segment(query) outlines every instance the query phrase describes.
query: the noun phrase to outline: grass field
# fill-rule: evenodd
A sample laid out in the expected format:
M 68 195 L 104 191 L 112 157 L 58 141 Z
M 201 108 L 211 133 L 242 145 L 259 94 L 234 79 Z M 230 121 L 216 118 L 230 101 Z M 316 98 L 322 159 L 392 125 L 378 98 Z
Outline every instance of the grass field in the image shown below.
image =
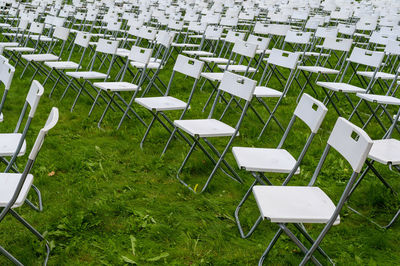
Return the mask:
M 49 265 L 121 265 L 131 263 L 141 265 L 167 264 L 172 265 L 255 265 L 277 229 L 276 225 L 264 220 L 254 235 L 248 239 L 240 238 L 233 215 L 237 204 L 253 180 L 249 173 L 237 170 L 246 183 L 239 184 L 226 177 L 222 172 L 218 172 L 207 191 L 200 195 L 195 195 L 179 183 L 174 176 L 189 147 L 184 141 L 174 140 L 166 154 L 160 158 L 160 154 L 169 135 L 159 124 L 151 132 L 142 150 L 138 145 L 146 129 L 137 121 L 127 119 L 120 130 L 116 130 L 122 112 L 109 112 L 103 123 L 103 128 L 99 129 L 96 124 L 106 104 L 96 107 L 91 117 L 87 116 L 91 103 L 87 95 L 83 95 L 72 113 L 68 111 L 76 94 L 71 90 L 63 101 L 58 101 L 65 87 L 59 86 L 52 98 L 48 97 L 53 82 L 48 82 L 28 136 L 29 150 L 38 131 L 43 125 L 52 105 L 60 108 L 60 119 L 58 124 L 50 133 L 33 169 L 36 184 L 42 192 L 44 203 L 44 211 L 39 213 L 25 205 L 17 211 L 48 238 L 52 248 Z M 341 216 L 341 224 L 332 228 L 321 245 L 336 263 L 342 265 L 355 264 L 390 265 L 399 263 L 400 222 L 385 232 L 344 207 Z M 44 247 L 9 215 L 1 224 L 0 238 L 2 246 L 11 252 L 26 265 L 39 265 L 43 257 Z M 352 204 L 381 220 L 388 220 L 397 207 L 397 199 L 385 190 L 371 173 L 364 181 L 352 199 Z M 252 112 L 248 112 L 233 146 L 276 147 L 283 132 L 272 122 L 263 138 L 256 140 L 262 126 Z M 317 183 L 336 203 L 351 172 L 350 166 L 336 153 L 331 153 Z M 301 174 L 293 178 L 291 185 L 306 185 L 313 173 L 337 116 L 336 112 L 328 105 L 329 112 L 301 167 Z M 11 132 L 14 128 L 30 84 L 31 70 L 20 80 L 22 67 L 18 65 L 4 111 L 5 120 L 0 126 L 2 132 Z M 277 265 L 298 264 L 303 254 L 287 237 L 282 237 L 267 259 L 267 263 Z M 213 166 L 200 151 L 196 151 L 184 172 L 184 177 L 192 186 L 203 184 Z M 295 155 L 299 155 L 308 133 L 307 127 L 297 121 L 285 147 Z M 278 110 L 278 116 L 284 125 L 288 123 L 295 107 L 299 87 L 294 84 Z M 210 88 L 206 87 L 201 91 L 196 91 L 191 108 L 185 118 L 205 118 L 207 114 L 200 111 L 210 92 Z M 188 97 L 191 84 L 184 76 L 178 76 L 170 93 L 184 100 Z M 244 225 L 248 228 L 259 214 L 256 204 L 251 197 L 241 212 Z M 400 189 L 400 184 L 395 173 L 388 171 L 386 167 L 378 167 L 388 178 L 396 189 Z M 374 121 L 366 130 L 372 138 L 380 138 L 383 134 Z M 173 63 L 173 59 L 160 75 L 164 82 L 168 82 Z M 283 175 L 271 174 L 267 176 L 277 185 L 285 179 Z M 315 237 L 323 227 L 315 225 L 305 225 Z M 142 108 L 137 108 L 138 113 L 149 123 L 151 114 Z M 233 123 L 239 112 L 232 111 L 225 121 Z M 217 148 L 222 149 L 228 139 L 215 140 Z M 18 166 L 22 169 L 26 160 L 26 156 L 18 159 Z M 230 152 L 227 157 L 232 166 L 237 166 Z M 0 257 L 0 265 L 11 264 L 4 257 Z M 347 112 L 349 107 L 343 101 L 338 104 Z M 267 116 L 259 104 L 255 105 L 258 111 Z M 37 76 L 38 81 L 44 81 L 44 76 Z M 35 202 L 35 196 L 32 192 L 29 197 Z M 221 112 L 224 106 L 220 104 L 217 112 Z M 180 113 L 174 113 L 171 118 L 177 118 Z M 157 95 L 153 89 L 149 95 Z

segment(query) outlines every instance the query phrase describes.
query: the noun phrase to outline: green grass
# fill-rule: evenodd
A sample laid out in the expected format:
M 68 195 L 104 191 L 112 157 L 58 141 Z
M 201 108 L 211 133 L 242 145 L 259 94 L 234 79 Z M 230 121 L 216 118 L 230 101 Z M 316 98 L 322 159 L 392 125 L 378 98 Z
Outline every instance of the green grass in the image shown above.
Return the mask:
M 238 171 L 246 184 L 235 183 L 218 171 L 207 192 L 196 196 L 179 183 L 175 177 L 176 172 L 188 149 L 188 145 L 182 141 L 174 140 L 165 156 L 160 159 L 160 154 L 168 137 L 166 131 L 158 124 L 151 132 L 142 150 L 138 146 L 145 129 L 137 120 L 131 121 L 127 119 L 120 130 L 116 130 L 121 113 L 111 111 L 104 120 L 103 129 L 97 129 L 97 123 L 105 104 L 95 108 L 93 116 L 87 117 L 91 102 L 86 95 L 81 97 L 73 113 L 69 109 L 75 95 L 71 90 L 63 102 L 58 100 L 64 88 L 60 85 L 52 98 L 47 98 L 52 84 L 48 82 L 28 136 L 28 151 L 38 131 L 43 125 L 52 105 L 60 108 L 60 119 L 58 124 L 50 133 L 33 169 L 36 184 L 43 194 L 44 211 L 39 213 L 26 206 L 18 209 L 19 213 L 41 232 L 45 234 L 52 247 L 49 265 L 121 265 L 135 262 L 139 265 L 167 264 L 176 265 L 255 265 L 277 229 L 276 225 L 264 220 L 250 239 L 240 239 L 233 215 L 237 204 L 253 180 L 249 173 Z M 391 230 L 383 231 L 344 207 L 341 216 L 341 224 L 332 228 L 321 245 L 337 264 L 397 264 L 400 259 L 399 250 L 400 224 L 396 223 Z M 26 265 L 39 265 L 43 257 L 43 246 L 24 228 L 9 215 L 1 222 L 0 243 Z M 393 212 L 395 200 L 385 191 L 372 175 L 368 176 L 354 196 L 354 204 L 370 214 L 386 221 Z M 331 153 L 316 184 L 337 202 L 351 172 L 349 165 L 335 153 Z M 276 147 L 282 135 L 280 129 L 272 122 L 262 139 L 256 140 L 262 126 L 250 111 L 244 121 L 240 134 L 234 142 L 234 146 Z M 293 178 L 292 184 L 306 185 L 312 175 L 337 116 L 332 107 L 328 106 L 329 112 L 302 165 L 300 175 Z M 28 71 L 23 79 L 18 78 L 23 68 L 18 66 L 4 111 L 5 120 L 0 126 L 2 132 L 12 132 L 28 89 L 32 71 Z M 267 258 L 267 263 L 282 265 L 298 263 L 302 257 L 300 250 L 286 237 L 282 237 Z M 182 175 L 192 185 L 203 184 L 213 166 L 200 152 L 196 150 Z M 285 147 L 297 156 L 308 134 L 307 127 L 297 121 Z M 278 117 L 286 126 L 295 107 L 299 87 L 294 85 L 278 111 Z M 187 118 L 204 118 L 208 115 L 200 111 L 209 94 L 211 88 L 207 87 L 202 91 L 197 91 Z M 243 223 L 246 228 L 257 218 L 259 212 L 252 197 L 242 210 Z M 184 77 L 178 77 L 170 94 L 185 100 L 192 85 Z M 379 167 L 395 187 L 400 188 L 397 176 L 383 167 Z M 367 130 L 372 137 L 379 138 L 382 133 L 375 122 Z M 161 78 L 167 83 L 173 63 L 172 59 L 168 67 L 162 71 Z M 314 237 L 321 231 L 321 225 L 306 225 Z M 276 184 L 280 184 L 285 176 L 269 174 L 270 179 Z M 151 115 L 144 109 L 136 108 L 146 121 L 150 121 Z M 213 141 L 219 149 L 223 148 L 227 139 Z M 232 123 L 238 112 L 230 112 L 227 121 Z M 233 156 L 230 152 L 226 158 L 237 169 Z M 22 169 L 27 156 L 18 159 L 18 165 Z M 10 264 L 4 257 L 0 257 L 0 265 Z M 345 104 L 340 102 L 341 109 L 348 110 Z M 258 110 L 266 116 L 262 108 L 255 104 Z M 29 197 L 35 202 L 35 196 L 32 192 Z M 38 81 L 43 81 L 44 77 L 37 76 Z M 176 119 L 180 113 L 176 113 L 171 116 Z

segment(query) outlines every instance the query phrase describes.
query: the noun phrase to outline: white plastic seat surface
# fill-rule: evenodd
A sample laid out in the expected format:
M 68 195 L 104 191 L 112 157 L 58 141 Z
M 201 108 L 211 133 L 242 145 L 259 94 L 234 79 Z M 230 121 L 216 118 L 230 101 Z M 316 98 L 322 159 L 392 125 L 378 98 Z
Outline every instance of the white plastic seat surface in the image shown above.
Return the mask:
M 262 86 L 258 86 L 255 88 L 254 95 L 257 97 L 280 97 L 282 94 L 283 93 L 279 91 L 268 87 Z
M 55 55 L 51 54 L 28 54 L 26 55 L 22 55 L 22 59 L 23 58 L 28 61 L 35 61 L 39 62 L 44 61 L 55 61 L 59 59 L 59 57 Z
M 88 79 L 102 79 L 107 78 L 107 76 L 106 74 L 94 71 L 77 71 L 75 72 L 66 72 L 66 75 L 79 79 L 79 78 Z
M 298 69 L 303 70 L 309 72 L 315 73 L 332 74 L 338 74 L 339 72 L 340 71 L 324 67 L 318 66 L 298 66 Z
M 228 71 L 235 72 L 246 72 L 246 69 L 249 72 L 251 73 L 256 71 L 256 69 L 252 67 L 249 67 L 248 70 L 246 65 L 229 65 L 227 69 Z M 226 65 L 217 65 L 220 69 L 224 69 L 225 71 Z
M 229 60 L 225 58 L 213 57 L 199 57 L 200 60 L 210 63 L 219 63 L 223 64 L 224 63 L 228 63 L 229 61 Z
M 219 73 L 218 71 L 218 73 L 208 72 L 203 72 L 205 73 L 201 73 L 201 77 L 203 77 L 212 81 L 221 81 L 223 76 L 223 73 Z
M 365 93 L 366 90 L 362 88 L 349 84 L 345 83 L 333 82 L 316 82 L 316 84 L 322 87 L 338 92 L 358 93 Z
M 0 156 L 12 156 L 17 148 L 19 142 L 22 135 L 23 134 L 17 133 L 2 133 L 4 134 L 0 134 Z M 25 154 L 26 150 L 26 144 L 25 139 L 18 155 L 19 156 L 21 156 Z
M 235 130 L 234 128 L 218 120 L 214 119 L 194 119 L 192 120 L 175 120 L 174 125 L 183 130 L 189 134 L 193 136 L 206 137 L 215 137 L 232 136 Z
M 21 174 L 17 173 L 0 173 L 0 207 L 5 207 L 10 201 L 21 178 Z M 17 199 L 12 208 L 19 207 L 23 204 L 26 198 L 31 186 L 33 182 L 33 175 L 28 173 L 24 184 Z
M 381 104 L 400 105 L 400 99 L 392 96 L 383 95 L 379 95 L 362 93 L 357 93 L 356 95 L 360 98 L 361 98 L 370 102 L 380 103 Z
M 9 51 L 24 52 L 34 52 L 35 50 L 34 48 L 28 47 L 6 47 L 5 50 Z
M 396 139 L 382 139 L 380 140 L 374 140 L 373 144 L 368 156 L 369 158 L 381 163 L 384 164 L 392 163 L 394 165 L 399 165 L 400 163 L 400 141 Z
M 375 76 L 375 78 L 377 78 L 389 80 L 393 80 L 395 77 L 395 75 L 390 73 L 381 72 L 377 72 Z M 374 74 L 374 72 L 368 71 L 357 71 L 357 74 L 363 76 L 370 78 L 372 78 Z
M 0 47 L 16 47 L 20 44 L 18 42 L 0 42 Z
M 198 44 L 184 43 L 172 43 L 172 46 L 175 47 L 180 47 L 193 48 L 197 48 L 201 45 Z
M 150 110 L 160 111 L 181 110 L 187 107 L 187 103 L 184 102 L 176 98 L 169 96 L 162 96 L 160 97 L 151 97 L 139 98 L 135 98 L 135 102 Z
M 263 218 L 266 218 L 270 220 L 274 223 L 327 223 L 335 210 L 335 206 L 331 200 L 319 187 L 282 186 L 253 186 L 253 192 L 260 211 Z M 340 215 L 335 222 L 335 224 L 339 224 L 340 220 Z
M 215 55 L 211 52 L 203 51 L 194 50 L 191 50 L 187 51 L 183 51 L 181 52 L 188 55 L 197 56 L 211 56 Z
M 233 147 L 232 152 L 240 169 L 241 167 L 248 171 L 261 172 L 284 173 L 288 173 L 292 170 L 296 163 L 296 159 L 287 151 L 283 149 L 260 148 L 240 147 Z M 296 169 L 296 174 L 300 174 L 300 168 Z
M 138 85 L 127 82 L 97 82 L 93 83 L 94 86 L 103 90 L 112 91 L 134 91 L 138 89 Z
M 51 68 L 58 69 L 78 69 L 79 65 L 80 64 L 70 61 L 47 61 L 49 62 L 44 62 L 45 65 Z

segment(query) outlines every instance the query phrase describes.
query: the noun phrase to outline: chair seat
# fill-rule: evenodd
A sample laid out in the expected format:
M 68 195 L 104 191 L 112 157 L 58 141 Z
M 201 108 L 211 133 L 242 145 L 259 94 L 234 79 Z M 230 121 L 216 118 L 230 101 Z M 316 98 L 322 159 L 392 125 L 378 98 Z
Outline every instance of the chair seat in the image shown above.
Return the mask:
M 327 223 L 334 212 L 336 207 L 331 200 L 319 187 L 282 186 L 253 186 L 253 192 L 261 214 L 264 219 L 266 218 L 270 220 L 274 223 Z M 334 224 L 340 224 L 340 217 L 339 215 Z
M 122 48 L 118 48 L 116 54 L 117 55 L 123 57 L 127 57 L 129 55 L 130 51 L 129 49 Z
M 400 141 L 396 139 L 383 139 L 379 140 L 374 140 L 373 144 L 368 156 L 369 158 L 374 160 L 383 164 L 387 164 L 391 163 L 394 165 L 399 165 L 400 163 Z
M 18 184 L 21 178 L 21 173 L 0 173 L 0 207 L 5 207 L 9 203 L 12 198 Z M 12 208 L 20 207 L 24 202 L 26 198 L 31 186 L 33 182 L 33 174 L 28 174 L 18 197 Z
M 79 64 L 71 61 L 47 61 L 43 63 L 45 64 L 45 65 L 51 68 L 63 70 L 67 69 L 70 70 L 78 69 L 79 68 Z
M 298 69 L 303 70 L 309 72 L 315 73 L 330 74 L 338 74 L 339 72 L 340 71 L 324 67 L 318 66 L 298 66 Z
M 282 92 L 279 91 L 268 87 L 262 86 L 256 86 L 254 93 L 255 96 L 258 97 L 281 97 L 282 93 Z
M 229 60 L 225 58 L 213 57 L 199 57 L 200 60 L 210 63 L 219 63 L 224 64 L 225 62 L 225 64 L 229 62 Z
M 176 98 L 169 96 L 162 96 L 160 97 L 151 97 L 139 98 L 135 98 L 135 102 L 146 108 L 150 110 L 159 111 L 161 111 L 182 110 L 186 108 L 187 105 L 188 104 Z
M 16 47 L 20 44 L 18 42 L 0 42 L 0 47 Z
M 84 79 L 103 79 L 107 78 L 107 76 L 106 74 L 94 71 L 77 71 L 75 72 L 66 72 L 66 75 L 79 79 L 81 78 Z
M 4 134 L 0 134 L 0 156 L 12 156 L 17 148 L 17 147 L 22 136 L 22 134 L 18 133 L 2 133 Z M 21 156 L 25 154 L 26 150 L 26 142 L 25 139 L 18 155 L 19 156 Z
M 30 47 L 7 47 L 4 49 L 8 51 L 23 52 L 35 52 L 35 49 Z
M 320 56 L 325 57 L 331 56 L 330 55 L 326 53 L 312 52 L 305 52 L 305 54 L 304 52 L 305 56 L 312 56 L 316 57 Z M 302 53 L 301 51 L 300 53 Z
M 34 61 L 38 62 L 49 61 L 56 61 L 60 58 L 58 56 L 51 54 L 25 54 L 27 55 L 22 55 L 22 58 L 28 61 Z
M 187 51 L 183 51 L 181 52 L 188 55 L 197 56 L 211 56 L 215 55 L 211 52 L 204 51 L 194 50 L 185 50 Z
M 337 92 L 356 93 L 365 93 L 366 91 L 365 89 L 349 84 L 345 83 L 333 82 L 319 82 L 319 81 L 315 83 L 320 86 Z
M 249 67 L 248 70 L 246 65 L 229 65 L 227 69 L 228 71 L 237 72 L 247 72 L 245 71 L 252 73 L 256 71 L 256 69 L 252 67 Z M 225 71 L 226 65 L 217 65 L 220 69 L 224 69 Z
M 136 91 L 138 88 L 139 87 L 135 84 L 134 84 L 127 82 L 97 82 L 93 83 L 94 86 L 103 90 L 116 92 L 121 91 Z
M 393 74 L 382 72 L 377 72 L 375 76 L 375 78 L 378 78 L 388 80 L 393 80 L 395 77 L 395 75 Z M 370 78 L 372 78 L 374 74 L 374 72 L 370 71 L 357 71 L 357 74 L 363 76 Z
M 201 77 L 203 77 L 212 81 L 221 81 L 223 76 L 223 73 L 219 73 L 218 71 L 218 73 L 208 72 L 203 72 L 205 73 L 201 73 Z
M 236 130 L 234 128 L 218 120 L 214 119 L 195 119 L 191 120 L 175 120 L 173 124 L 187 133 L 193 136 L 206 137 L 215 137 L 232 136 Z
M 30 35 L 30 39 L 35 40 L 35 41 L 40 40 L 42 42 L 46 42 L 57 41 L 57 39 L 54 39 L 54 40 L 51 38 L 46 36 L 40 35 Z
M 153 62 L 155 61 L 150 61 L 147 66 L 148 69 L 158 69 L 160 66 L 160 61 Z M 145 67 L 145 64 L 140 62 L 132 61 L 130 63 L 132 67 L 135 67 L 141 69 Z M 163 67 L 164 66 L 161 66 L 161 70 Z
M 183 43 L 172 43 L 172 46 L 174 47 L 178 47 L 193 48 L 197 48 L 201 46 L 199 44 Z
M 400 105 L 400 99 L 392 96 L 383 95 L 379 95 L 362 93 L 357 93 L 356 95 L 360 98 L 361 98 L 370 102 L 373 102 L 381 104 Z
M 246 171 L 261 172 L 284 173 L 290 173 L 296 163 L 296 160 L 290 153 L 283 149 L 260 148 L 240 147 L 233 147 L 232 152 L 240 169 L 245 169 Z M 296 169 L 296 174 L 300 174 L 300 168 Z

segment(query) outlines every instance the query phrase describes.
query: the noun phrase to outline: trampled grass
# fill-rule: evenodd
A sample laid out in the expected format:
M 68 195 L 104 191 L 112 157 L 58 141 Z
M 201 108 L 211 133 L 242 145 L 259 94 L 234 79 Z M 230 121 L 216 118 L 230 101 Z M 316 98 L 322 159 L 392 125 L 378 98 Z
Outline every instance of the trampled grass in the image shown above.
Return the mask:
M 196 196 L 177 181 L 175 174 L 189 147 L 184 141 L 174 140 L 166 154 L 160 158 L 160 154 L 169 135 L 158 123 L 151 132 L 142 150 L 138 145 L 146 129 L 136 120 L 127 119 L 120 130 L 115 130 L 122 112 L 109 112 L 103 123 L 103 129 L 97 128 L 97 122 L 106 104 L 96 107 L 91 117 L 87 117 L 91 102 L 86 95 L 82 96 L 73 112 L 68 111 L 76 94 L 71 90 L 63 101 L 58 101 L 65 86 L 59 86 L 51 99 L 47 96 L 53 83 L 49 81 L 28 135 L 28 150 L 53 105 L 60 108 L 60 121 L 47 138 L 33 170 L 36 185 L 42 192 L 44 203 L 44 211 L 39 213 L 25 205 L 17 211 L 40 231 L 44 232 L 52 247 L 49 265 L 120 265 L 134 263 L 141 265 L 167 264 L 172 265 L 255 265 L 277 229 L 276 225 L 264 220 L 250 239 L 240 239 L 233 215 L 237 204 L 253 180 L 249 173 L 237 170 L 246 184 L 236 183 L 219 171 L 206 192 Z M 400 260 L 399 249 L 400 221 L 387 231 L 381 230 L 345 207 L 341 215 L 341 224 L 332 228 L 321 245 L 337 264 L 365 264 L 378 265 L 397 264 Z M 9 215 L 1 224 L 0 243 L 26 265 L 40 265 L 43 254 L 43 246 Z M 398 200 L 385 190 L 371 173 L 354 196 L 352 203 L 382 220 L 388 219 L 395 210 L 394 205 Z M 259 141 L 257 137 L 262 126 L 253 113 L 249 111 L 241 128 L 240 135 L 234 142 L 234 146 L 276 147 L 283 133 L 273 122 L 265 134 Z M 338 115 L 329 105 L 329 112 L 301 167 L 301 174 L 293 178 L 291 185 L 307 185 Z M 351 172 L 350 166 L 332 152 L 317 183 L 336 203 Z M 5 120 L 0 126 L 2 132 L 9 132 L 13 130 L 29 86 L 32 71 L 28 71 L 22 79 L 18 78 L 23 68 L 18 66 L 4 110 Z M 287 237 L 282 237 L 267 259 L 267 263 L 280 265 L 297 264 L 303 256 L 300 251 Z M 182 175 L 193 186 L 202 185 L 213 166 L 200 151 L 196 151 Z M 307 137 L 308 129 L 297 121 L 285 147 L 297 156 Z M 299 87 L 294 85 L 278 110 L 278 117 L 286 126 L 294 110 Z M 205 118 L 207 114 L 200 111 L 210 92 L 210 88 L 206 86 L 202 91 L 197 90 L 186 118 Z M 252 198 L 246 204 L 241 213 L 244 225 L 248 228 L 258 215 L 256 204 Z M 185 89 L 188 83 L 184 77 L 178 77 L 170 94 L 185 100 L 191 87 Z M 378 167 L 395 187 L 400 189 L 399 177 L 384 167 Z M 374 138 L 382 137 L 383 133 L 374 121 L 366 130 Z M 164 82 L 168 81 L 173 63 L 173 59 L 160 75 Z M 151 118 L 150 113 L 138 106 L 137 111 L 148 123 Z M 312 235 L 318 234 L 322 227 L 315 225 L 305 225 Z M 285 176 L 268 174 L 274 184 L 280 184 Z M 227 139 L 215 140 L 217 147 L 222 149 Z M 237 169 L 233 156 L 230 152 L 226 158 Z M 232 122 L 239 113 L 232 111 L 227 120 Z M 23 168 L 26 156 L 18 160 L 19 167 Z M 0 256 L 0 265 L 6 265 L 10 263 Z M 267 116 L 259 105 L 255 104 L 258 111 Z M 348 110 L 348 105 L 339 103 L 344 110 Z M 38 81 L 44 81 L 44 76 L 37 76 Z M 225 107 L 220 103 L 218 112 Z M 29 196 L 35 202 L 34 193 Z M 150 95 L 157 95 L 154 89 Z M 171 116 L 177 118 L 179 113 Z

